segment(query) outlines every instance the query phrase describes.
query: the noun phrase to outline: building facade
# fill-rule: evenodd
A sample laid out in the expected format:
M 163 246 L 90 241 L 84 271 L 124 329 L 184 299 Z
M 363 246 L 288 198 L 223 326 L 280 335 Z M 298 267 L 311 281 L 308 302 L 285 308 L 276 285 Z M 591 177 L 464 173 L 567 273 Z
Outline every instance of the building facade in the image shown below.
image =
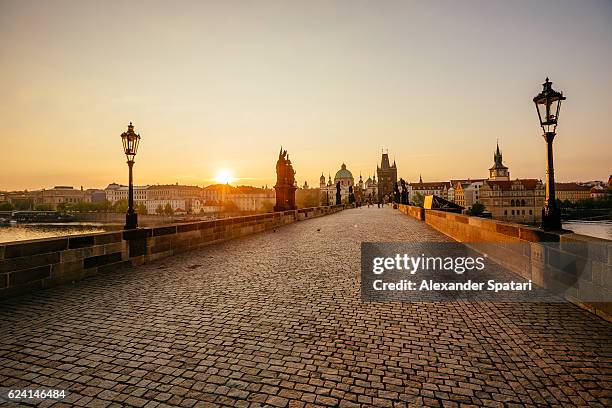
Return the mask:
M 451 187 L 451 183 L 445 181 L 427 182 L 423 182 L 421 176 L 418 183 L 408 183 L 408 187 L 409 201 L 414 203 L 417 193 L 423 196 L 430 195 L 435 195 L 444 199 L 448 199 L 448 192 Z M 456 189 L 454 194 L 457 194 Z
M 347 169 L 346 163 L 342 163 L 341 168 L 336 173 L 332 183 L 331 176 L 326 184 L 324 174 L 321 175 L 319 187 L 322 204 L 323 203 L 328 200 L 331 206 L 336 203 L 336 187 L 339 182 L 340 184 L 341 203 L 348 203 L 349 191 L 352 186 L 355 193 L 355 182 L 351 171 Z
M 227 196 L 227 200 L 233 202 L 237 207 L 239 211 L 246 212 L 261 212 L 273 207 L 275 203 L 275 190 L 273 189 L 252 187 L 248 186 L 240 186 L 233 189 L 231 193 Z
M 517 179 L 512 181 L 500 180 L 485 180 L 480 190 L 480 201 L 491 214 L 492 218 L 522 223 L 535 224 L 541 221 L 542 217 L 542 209 L 544 204 L 545 192 L 544 184 L 540 180 L 534 179 Z
M 568 183 L 555 183 L 555 194 L 557 199 L 563 201 L 568 201 L 572 203 L 575 203 L 580 200 L 590 199 L 590 194 L 591 188 L 572 182 Z
M 448 191 L 448 200 L 464 207 L 466 211 L 471 209 L 472 205 L 480 200 L 480 190 L 484 183 L 484 179 L 478 179 L 472 180 L 468 179 L 466 180 L 451 180 L 451 186 Z
M 111 183 L 105 188 L 106 200 L 107 200 L 114 204 L 118 201 L 123 200 L 128 200 L 129 194 L 129 186 L 125 185 L 121 185 L 116 183 Z M 133 186 L 134 201 L 135 205 L 145 204 L 147 200 L 147 190 L 150 186 L 147 185 L 143 186 Z
M 56 186 L 52 189 L 44 189 L 37 191 L 31 193 L 35 205 L 43 205 L 48 206 L 56 210 L 60 204 L 68 205 L 86 202 L 91 202 L 91 197 L 82 187 L 79 189 L 75 189 L 71 186 Z

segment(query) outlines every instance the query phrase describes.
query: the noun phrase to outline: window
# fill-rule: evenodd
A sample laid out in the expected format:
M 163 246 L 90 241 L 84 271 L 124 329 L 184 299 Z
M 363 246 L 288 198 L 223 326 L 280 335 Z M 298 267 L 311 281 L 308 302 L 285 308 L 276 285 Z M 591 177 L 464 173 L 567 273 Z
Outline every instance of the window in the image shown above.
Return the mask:
M 507 210 L 504 210 L 504 215 L 507 215 Z
M 529 210 L 529 215 L 532 215 L 532 210 Z
M 512 212 L 511 212 L 513 216 L 515 213 L 515 212 L 513 209 Z

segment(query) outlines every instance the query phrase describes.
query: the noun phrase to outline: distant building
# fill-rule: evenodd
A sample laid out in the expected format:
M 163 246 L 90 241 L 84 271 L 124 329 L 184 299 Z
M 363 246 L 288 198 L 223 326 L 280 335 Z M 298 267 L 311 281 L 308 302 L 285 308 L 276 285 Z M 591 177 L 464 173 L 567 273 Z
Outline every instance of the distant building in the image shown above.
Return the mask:
M 606 190 L 598 186 L 596 187 L 592 187 L 589 191 L 589 198 L 594 199 L 602 199 L 606 198 L 607 194 Z
M 246 212 L 261 212 L 273 207 L 275 203 L 275 189 L 261 188 L 246 186 L 240 186 L 233 189 L 227 197 L 227 200 L 232 202 L 237 206 L 239 211 Z
M 346 163 L 342 163 L 341 168 L 336 173 L 332 183 L 330 176 L 327 185 L 323 173 L 320 178 L 320 188 L 321 202 L 325 202 L 329 196 L 329 202 L 331 206 L 336 203 L 336 187 L 337 183 L 340 183 L 340 191 L 342 203 L 348 203 L 349 189 L 351 187 L 355 187 L 355 182 L 351 171 L 347 169 Z
M 206 205 L 215 205 L 224 203 L 227 199 L 228 195 L 233 191 L 234 187 L 227 184 L 214 184 L 203 188 L 202 197 Z
M 397 168 L 395 160 L 391 166 L 387 152 L 383 153 L 381 159 L 381 165 L 377 167 L 378 184 L 377 187 L 378 199 L 381 203 L 385 201 L 390 202 L 393 196 L 394 187 L 398 180 L 397 175 Z
M 534 179 L 517 179 L 512 181 L 502 180 L 485 180 L 480 190 L 480 201 L 491 214 L 494 219 L 533 224 L 542 220 L 542 209 L 544 204 L 545 192 L 544 184 L 540 180 Z
M 150 207 L 157 208 L 159 204 L 163 204 L 162 207 L 169 203 L 175 213 L 199 213 L 203 198 L 203 189 L 197 186 L 183 185 L 176 184 L 156 185 L 149 186 L 146 191 L 146 199 L 148 212 Z
M 451 183 L 445 181 L 427 182 L 423 182 L 421 175 L 418 183 L 408 183 L 409 201 L 413 202 L 417 194 L 417 193 L 424 196 L 429 195 L 435 195 L 444 199 L 448 199 L 448 192 L 451 187 Z M 457 193 L 455 189 L 455 197 Z
M 378 198 L 378 184 L 376 179 L 376 175 L 371 176 L 373 177 L 368 176 L 368 179 L 364 182 L 363 191 L 363 195 L 364 199 L 374 204 Z
M 176 199 L 164 198 L 162 199 L 152 199 L 146 200 L 145 205 L 147 209 L 147 214 L 156 214 L 161 213 L 169 205 L 172 209 L 174 213 L 186 213 L 187 200 L 183 199 Z
M 555 183 L 555 187 L 556 199 L 563 201 L 570 201 L 571 203 L 575 203 L 580 200 L 590 199 L 591 188 L 572 182 L 569 183 Z
M 33 197 L 35 205 L 43 205 L 50 206 L 56 210 L 60 204 L 68 205 L 86 202 L 91 202 L 91 197 L 84 191 L 82 187 L 79 189 L 75 189 L 71 186 L 56 186 L 52 189 L 44 189 L 37 191 L 31 192 L 31 196 Z
M 122 185 L 115 183 L 111 183 L 105 188 L 106 200 L 107 200 L 114 204 L 118 201 L 123 200 L 128 200 L 129 194 L 129 187 L 126 185 Z M 144 186 L 133 186 L 134 200 L 135 205 L 141 204 L 145 204 L 147 200 L 147 190 L 150 186 L 146 185 Z
M 97 189 L 88 189 L 87 188 L 86 193 L 90 198 L 90 202 L 95 203 L 104 202 L 106 199 L 106 194 L 105 190 Z
M 462 206 L 467 210 L 471 209 L 473 204 L 480 201 L 480 190 L 484 183 L 485 179 L 477 179 L 473 180 L 467 179 L 469 180 L 451 180 L 451 188 L 449 188 L 448 196 L 448 200 Z M 451 190 L 453 190 L 452 197 L 451 199 Z

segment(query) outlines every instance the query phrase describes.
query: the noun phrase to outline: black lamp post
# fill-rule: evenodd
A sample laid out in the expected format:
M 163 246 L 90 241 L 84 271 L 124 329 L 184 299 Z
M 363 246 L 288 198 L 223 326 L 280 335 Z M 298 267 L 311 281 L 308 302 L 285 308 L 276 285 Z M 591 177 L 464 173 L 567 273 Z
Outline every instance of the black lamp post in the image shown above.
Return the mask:
M 552 144 L 556 133 L 556 128 L 560 111 L 561 101 L 566 99 L 562 92 L 558 92 L 552 89 L 552 84 L 547 77 L 542 90 L 533 100 L 536 106 L 540 123 L 544 133 L 543 136 L 547 144 L 547 161 L 546 184 L 546 194 L 544 207 L 542 211 L 542 229 L 559 230 L 562 228 L 561 223 L 561 215 L 556 203 Z
M 129 169 L 129 186 L 128 209 L 126 215 L 126 223 L 123 229 L 134 229 L 138 227 L 137 218 L 137 214 L 134 208 L 133 191 L 133 181 L 132 170 L 140 139 L 140 135 L 134 132 L 134 127 L 131 122 L 128 127 L 128 131 L 121 134 L 124 151 L 127 158 L 127 162 Z

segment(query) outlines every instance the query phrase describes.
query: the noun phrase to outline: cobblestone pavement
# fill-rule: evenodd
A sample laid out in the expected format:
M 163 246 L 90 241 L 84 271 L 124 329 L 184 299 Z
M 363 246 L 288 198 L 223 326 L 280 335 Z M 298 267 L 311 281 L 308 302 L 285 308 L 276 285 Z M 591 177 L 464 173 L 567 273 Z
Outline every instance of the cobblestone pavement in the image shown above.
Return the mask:
M 360 241 L 443 241 L 447 239 L 429 227 L 391 209 L 361 208 L 302 222 L 170 258 L 154 263 L 0 303 L 0 383 L 5 395 L 8 388 L 65 388 L 69 394 L 61 403 L 47 400 L 40 405 L 119 406 L 233 406 L 237 407 L 370 406 L 509 406 L 518 405 L 611 406 L 612 373 L 612 325 L 569 304 L 453 303 L 361 303 L 359 292 Z

